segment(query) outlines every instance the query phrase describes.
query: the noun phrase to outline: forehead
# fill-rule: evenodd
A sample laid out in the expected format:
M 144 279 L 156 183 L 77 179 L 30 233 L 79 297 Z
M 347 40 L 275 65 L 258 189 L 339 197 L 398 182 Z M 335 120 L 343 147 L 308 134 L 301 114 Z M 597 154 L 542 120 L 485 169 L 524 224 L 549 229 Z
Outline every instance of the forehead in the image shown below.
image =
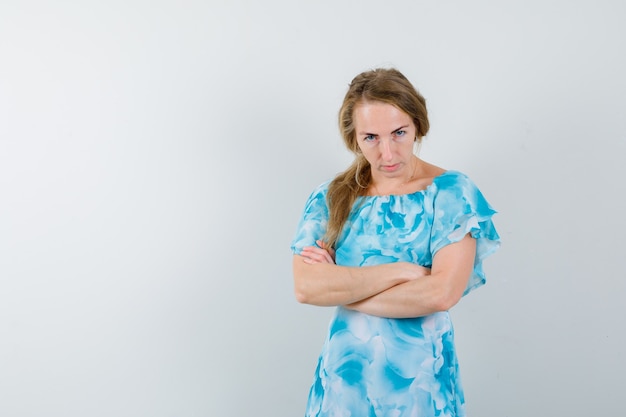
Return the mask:
M 389 127 L 392 130 L 408 124 L 412 126 L 413 124 L 412 118 L 406 113 L 394 105 L 382 102 L 373 101 L 359 103 L 355 106 L 353 115 L 355 127 L 359 131 L 364 129 L 368 130 L 373 129 L 380 129 L 387 130 Z

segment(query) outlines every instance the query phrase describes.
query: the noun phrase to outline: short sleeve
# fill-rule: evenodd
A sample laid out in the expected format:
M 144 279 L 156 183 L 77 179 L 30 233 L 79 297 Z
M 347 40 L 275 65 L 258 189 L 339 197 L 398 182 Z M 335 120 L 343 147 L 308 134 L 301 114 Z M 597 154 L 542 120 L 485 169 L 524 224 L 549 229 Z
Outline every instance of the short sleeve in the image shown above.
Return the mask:
M 326 232 L 328 217 L 328 208 L 326 198 L 329 182 L 326 182 L 315 189 L 311 194 L 306 202 L 301 219 L 299 221 L 296 232 L 291 244 L 291 248 L 294 254 L 300 254 L 302 250 L 305 246 L 314 246 L 316 241 L 324 236 Z
M 435 253 L 445 246 L 460 241 L 468 232 L 476 241 L 476 254 L 474 264 L 474 268 L 464 295 L 486 283 L 482 263 L 485 258 L 496 251 L 500 245 L 500 239 L 492 220 L 492 216 L 497 213 L 490 205 L 481 192 L 469 178 L 462 173 L 454 172 L 449 175 L 443 176 L 437 184 L 438 189 L 434 202 L 434 216 L 431 237 L 431 251 L 433 258 Z

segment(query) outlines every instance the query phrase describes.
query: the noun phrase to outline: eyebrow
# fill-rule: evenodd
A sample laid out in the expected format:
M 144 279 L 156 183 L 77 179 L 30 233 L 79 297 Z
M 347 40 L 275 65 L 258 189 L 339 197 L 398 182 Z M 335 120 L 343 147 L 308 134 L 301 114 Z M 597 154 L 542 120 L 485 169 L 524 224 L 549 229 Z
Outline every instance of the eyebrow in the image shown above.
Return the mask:
M 409 125 L 403 125 L 391 131 L 392 134 L 395 133 L 400 130 L 405 129 L 409 127 Z M 362 135 L 368 136 L 370 135 L 374 136 L 378 136 L 378 134 L 366 132 L 360 132 L 357 134 Z
M 409 125 L 404 125 L 392 131 L 391 133 L 395 133 L 400 130 L 405 129 L 409 127 Z

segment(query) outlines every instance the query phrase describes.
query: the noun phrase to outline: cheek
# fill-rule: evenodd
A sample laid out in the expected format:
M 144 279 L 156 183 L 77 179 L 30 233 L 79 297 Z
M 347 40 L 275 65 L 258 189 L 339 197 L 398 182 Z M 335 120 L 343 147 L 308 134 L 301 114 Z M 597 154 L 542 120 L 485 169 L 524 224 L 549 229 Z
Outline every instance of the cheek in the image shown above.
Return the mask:
M 362 154 L 365 159 L 371 164 L 375 163 L 378 157 L 378 152 L 375 147 L 371 147 L 363 146 L 362 150 Z

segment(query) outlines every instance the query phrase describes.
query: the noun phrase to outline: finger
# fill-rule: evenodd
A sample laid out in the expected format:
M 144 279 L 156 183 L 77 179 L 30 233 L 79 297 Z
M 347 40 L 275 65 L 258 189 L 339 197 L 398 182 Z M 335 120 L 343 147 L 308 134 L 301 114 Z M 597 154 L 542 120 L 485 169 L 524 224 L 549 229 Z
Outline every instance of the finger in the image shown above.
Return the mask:
M 313 247 L 312 247 L 307 250 L 308 253 L 318 254 L 316 255 L 322 255 L 327 253 L 328 252 L 324 249 Z
M 323 254 L 315 252 L 316 251 L 305 251 L 303 250 L 301 254 L 304 258 L 314 262 L 315 263 L 319 263 L 324 261 L 325 259 Z
M 300 255 L 307 258 L 315 263 L 334 263 L 334 261 L 330 255 L 327 251 L 317 248 L 313 248 L 307 251 L 303 250 Z
M 333 255 L 332 257 L 331 254 L 326 251 L 324 253 L 324 259 L 329 263 L 334 263 Z
M 334 264 L 335 253 L 335 250 L 331 247 L 329 247 L 327 243 L 321 240 L 317 240 L 316 243 L 319 247 L 327 252 L 330 256 Z
M 330 263 L 334 263 L 334 256 L 331 254 L 330 254 L 328 250 L 324 249 L 315 249 L 314 251 L 318 256 L 322 257 L 325 261 Z

